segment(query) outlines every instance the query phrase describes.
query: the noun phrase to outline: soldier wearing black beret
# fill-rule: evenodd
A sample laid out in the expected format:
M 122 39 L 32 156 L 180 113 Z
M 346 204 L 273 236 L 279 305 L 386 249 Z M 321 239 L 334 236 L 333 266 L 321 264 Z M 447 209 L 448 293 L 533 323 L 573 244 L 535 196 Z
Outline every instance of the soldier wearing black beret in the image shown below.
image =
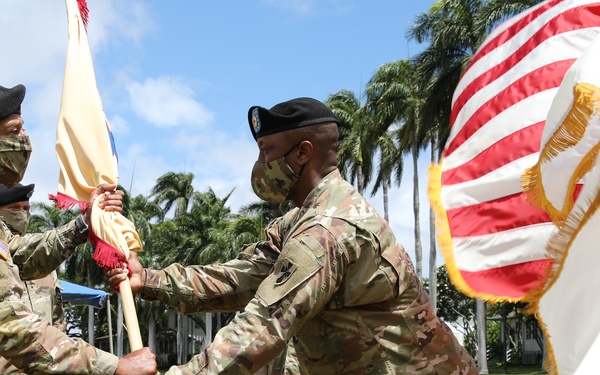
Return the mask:
M 5 206 L 9 204 L 19 202 L 28 201 L 32 195 L 36 184 L 23 185 L 19 183 L 14 188 L 10 189 L 3 184 L 0 184 L 0 206 Z
M 284 131 L 323 123 L 334 122 L 339 124 L 339 120 L 327 106 L 321 102 L 311 98 L 303 97 L 278 104 L 269 109 L 258 106 L 251 107 L 248 112 L 248 121 L 253 135 L 255 139 L 271 134 Z
M 35 184 L 32 184 L 25 186 L 19 183 L 11 189 L 7 188 L 4 184 L 0 184 L 0 219 L 6 224 L 13 234 L 17 234 L 21 235 L 26 233 L 29 224 L 30 212 L 30 205 L 29 201 L 34 191 Z
M 230 311 L 235 308 L 244 310 L 218 332 L 212 343 L 186 365 L 172 368 L 166 374 L 184 373 L 205 374 L 228 373 L 254 373 L 281 356 L 292 344 L 298 361 L 286 361 L 285 373 L 328 374 L 362 373 L 383 374 L 405 374 L 412 373 L 446 375 L 454 374 L 473 375 L 478 373 L 475 363 L 450 330 L 434 313 L 428 295 L 415 271 L 408 254 L 396 239 L 389 225 L 341 174 L 337 167 L 338 119 L 326 105 L 317 100 L 303 97 L 280 103 L 270 108 L 254 106 L 248 110 L 248 122 L 259 151 L 251 176 L 252 188 L 261 199 L 276 203 L 290 200 L 296 207 L 267 226 L 264 241 L 244 246 L 236 259 L 223 264 L 182 266 L 175 264 L 161 270 L 143 269 L 134 252 L 129 259 L 131 288 L 147 299 L 158 299 L 186 314 L 204 311 Z M 109 270 L 111 286 L 128 278 L 128 270 Z
M 11 88 L 6 88 L 0 85 L 0 120 L 4 119 L 14 114 L 21 115 L 21 104 L 25 96 L 26 90 L 25 85 L 19 84 Z

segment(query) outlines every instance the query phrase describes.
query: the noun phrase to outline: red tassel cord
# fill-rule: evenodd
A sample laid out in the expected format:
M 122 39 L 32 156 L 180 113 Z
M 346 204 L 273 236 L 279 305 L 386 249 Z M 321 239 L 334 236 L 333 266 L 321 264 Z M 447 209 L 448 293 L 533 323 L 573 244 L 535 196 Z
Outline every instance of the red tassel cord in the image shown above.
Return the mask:
M 77 200 L 65 194 L 59 192 L 55 195 L 51 194 L 48 195 L 49 199 L 54 202 L 55 206 L 56 207 L 62 210 L 69 209 L 76 206 L 83 212 L 86 212 L 89 202 Z
M 95 249 L 92 258 L 100 268 L 101 268 L 106 272 L 112 269 L 126 267 L 130 275 L 132 271 L 127 263 L 127 260 L 124 254 L 119 250 L 94 234 L 90 227 L 89 236 L 89 240 Z M 114 289 L 117 291 L 119 290 L 118 284 Z
M 87 32 L 88 23 L 89 19 L 89 10 L 87 5 L 86 0 L 77 0 L 77 3 L 79 8 L 79 12 L 82 18 L 83 23 Z

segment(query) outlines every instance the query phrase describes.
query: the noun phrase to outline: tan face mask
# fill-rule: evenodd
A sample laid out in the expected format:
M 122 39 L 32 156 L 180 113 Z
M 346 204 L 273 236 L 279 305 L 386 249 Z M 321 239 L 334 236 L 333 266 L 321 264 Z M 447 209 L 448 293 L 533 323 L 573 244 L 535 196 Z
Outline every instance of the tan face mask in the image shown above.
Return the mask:
M 0 136 L 0 182 L 7 186 L 9 188 L 11 188 L 21 181 L 25 173 L 32 150 L 29 138 L 28 136 Z
M 25 234 L 28 228 L 31 213 L 27 210 L 0 210 L 0 218 L 9 228 L 13 234 Z
M 287 198 L 291 190 L 296 183 L 299 177 L 292 169 L 284 158 L 301 143 L 293 147 L 281 157 L 268 163 L 255 162 L 252 172 L 251 183 L 253 190 L 259 198 L 272 203 L 283 203 Z

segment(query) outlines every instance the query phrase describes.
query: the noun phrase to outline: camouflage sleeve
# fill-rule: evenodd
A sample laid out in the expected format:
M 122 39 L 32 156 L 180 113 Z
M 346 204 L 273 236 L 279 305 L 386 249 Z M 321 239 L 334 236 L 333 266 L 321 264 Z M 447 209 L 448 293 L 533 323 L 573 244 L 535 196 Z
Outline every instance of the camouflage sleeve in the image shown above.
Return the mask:
M 74 220 L 67 224 L 57 228 L 41 233 L 29 233 L 22 236 L 16 235 L 6 235 L 9 239 L 9 247 L 15 264 L 19 266 L 22 280 L 38 279 L 46 276 L 51 272 L 59 267 L 61 263 L 73 253 L 78 245 L 86 242 L 87 238 L 85 234 L 78 233 Z
M 172 368 L 165 374 L 250 374 L 279 357 L 290 339 L 309 321 L 323 310 L 341 284 L 343 274 L 347 263 L 340 248 L 332 235 L 319 225 L 312 230 L 288 241 L 274 267 L 273 273 L 266 278 L 257 290 L 256 296 L 246 307 L 243 313 L 237 314 L 231 323 L 218 332 L 212 344 L 202 353 L 196 356 L 187 364 Z
M 64 304 L 62 295 L 60 282 L 57 277 L 56 281 L 53 303 L 52 325 L 63 332 L 66 332 L 66 317 L 64 311 Z
M 159 271 L 146 269 L 146 281 L 142 296 L 146 299 L 157 299 L 185 314 L 210 311 L 240 311 L 252 299 L 259 285 L 269 273 L 279 254 L 270 242 L 262 241 L 245 247 L 237 258 L 226 263 L 202 266 L 192 266 L 184 267 L 178 264 L 173 264 Z
M 79 339 L 75 340 L 69 337 L 32 313 L 29 307 L 21 301 L 19 297 L 22 292 L 22 284 L 18 276 L 18 269 L 13 263 L 9 253 L 0 253 L 0 310 L 0 355 L 5 358 L 12 364 L 28 373 L 79 374 L 83 373 L 96 374 L 113 374 L 119 361 L 116 356 L 99 350 Z

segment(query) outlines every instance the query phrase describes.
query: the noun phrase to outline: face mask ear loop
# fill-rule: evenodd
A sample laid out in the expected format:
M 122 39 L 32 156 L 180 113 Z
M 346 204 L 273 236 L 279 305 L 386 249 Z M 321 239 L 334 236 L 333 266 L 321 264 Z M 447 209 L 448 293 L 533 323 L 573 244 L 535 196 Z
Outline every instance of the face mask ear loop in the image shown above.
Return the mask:
M 305 164 L 301 166 L 301 169 L 299 173 L 297 174 L 298 178 L 300 178 L 303 172 L 304 168 L 306 164 Z
M 301 141 L 298 143 L 286 152 L 283 156 L 284 158 L 287 157 L 288 154 L 300 145 L 303 141 Z
M 300 145 L 303 141 L 300 141 L 287 152 L 283 155 L 284 159 L 286 158 L 288 154 Z M 297 175 L 299 179 L 302 174 L 305 166 L 305 164 L 301 166 L 301 169 L 299 173 Z M 289 162 L 288 165 L 289 167 Z M 287 161 L 286 162 L 287 164 Z

